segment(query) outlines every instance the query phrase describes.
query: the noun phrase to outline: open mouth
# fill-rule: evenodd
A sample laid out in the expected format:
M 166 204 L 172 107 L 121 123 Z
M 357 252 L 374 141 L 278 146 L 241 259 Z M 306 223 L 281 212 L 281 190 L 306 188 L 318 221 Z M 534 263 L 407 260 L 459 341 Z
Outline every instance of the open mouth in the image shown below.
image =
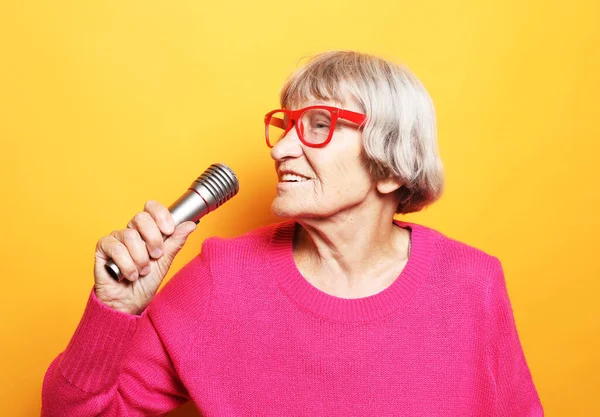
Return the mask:
M 296 183 L 303 182 L 311 180 L 308 178 L 293 174 L 283 174 L 281 178 L 281 182 L 292 183 Z

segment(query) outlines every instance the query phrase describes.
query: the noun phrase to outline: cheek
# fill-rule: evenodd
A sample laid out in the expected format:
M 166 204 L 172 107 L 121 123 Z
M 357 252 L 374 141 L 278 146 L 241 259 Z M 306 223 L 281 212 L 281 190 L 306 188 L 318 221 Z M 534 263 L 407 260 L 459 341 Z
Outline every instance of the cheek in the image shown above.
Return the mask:
M 323 185 L 327 187 L 332 186 L 340 189 L 346 192 L 354 193 L 364 189 L 370 187 L 371 181 L 367 171 L 362 165 L 359 157 L 353 154 L 332 162 L 329 167 L 322 177 Z
M 314 191 L 329 199 L 342 198 L 346 201 L 347 197 L 352 198 L 356 195 L 363 195 L 372 185 L 371 179 L 366 169 L 363 165 L 361 156 L 362 150 L 361 136 L 351 132 L 337 136 L 324 149 L 317 149 L 315 153 L 307 149 L 306 156 L 312 167 L 317 179 Z
M 314 191 L 314 198 L 313 202 L 323 209 L 338 207 L 343 207 L 355 204 L 365 199 L 371 189 L 372 185 L 370 178 L 362 173 L 360 166 L 349 164 L 340 164 L 332 169 L 325 178 L 315 184 Z

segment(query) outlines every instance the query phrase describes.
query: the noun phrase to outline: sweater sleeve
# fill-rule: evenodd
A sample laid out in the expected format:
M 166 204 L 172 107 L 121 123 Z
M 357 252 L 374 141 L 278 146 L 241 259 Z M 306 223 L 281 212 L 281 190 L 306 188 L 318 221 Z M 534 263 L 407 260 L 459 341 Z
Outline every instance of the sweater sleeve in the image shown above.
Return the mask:
M 85 310 L 78 326 L 66 349 L 53 360 L 45 375 L 42 386 L 42 417 L 75 416 L 144 416 L 165 414 L 191 399 L 177 372 L 164 336 L 175 337 L 186 337 L 190 332 L 179 331 L 189 322 L 182 319 L 183 314 L 195 315 L 202 309 L 184 311 L 192 296 L 199 305 L 208 306 L 211 284 L 210 275 L 204 259 L 198 256 L 174 275 L 157 294 L 141 315 L 132 315 L 114 310 L 104 304 L 97 298 L 94 289 L 89 295 Z M 180 348 L 171 346 L 177 353 Z
M 529 369 L 526 360 L 519 337 L 510 300 L 508 294 L 502 265 L 498 259 L 494 257 L 495 266 L 488 292 L 487 307 L 490 326 L 488 336 L 489 362 L 495 385 L 496 395 L 494 416 L 529 417 L 536 417 L 543 416 L 544 412 Z

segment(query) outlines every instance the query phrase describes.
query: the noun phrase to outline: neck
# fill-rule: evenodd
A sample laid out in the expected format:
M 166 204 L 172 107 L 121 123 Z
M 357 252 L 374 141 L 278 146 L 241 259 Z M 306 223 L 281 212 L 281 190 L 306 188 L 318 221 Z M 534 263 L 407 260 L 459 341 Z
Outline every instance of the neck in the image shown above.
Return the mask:
M 323 219 L 297 219 L 298 226 L 294 236 L 294 257 L 299 268 L 308 279 L 319 286 L 343 293 L 352 290 L 367 292 L 373 292 L 377 284 L 384 285 L 392 278 L 397 277 L 398 269 L 408 257 L 408 247 L 410 240 L 409 231 L 393 225 L 393 213 L 370 212 L 368 216 L 364 215 L 359 217 L 344 215 Z M 383 280 L 377 283 L 377 279 Z

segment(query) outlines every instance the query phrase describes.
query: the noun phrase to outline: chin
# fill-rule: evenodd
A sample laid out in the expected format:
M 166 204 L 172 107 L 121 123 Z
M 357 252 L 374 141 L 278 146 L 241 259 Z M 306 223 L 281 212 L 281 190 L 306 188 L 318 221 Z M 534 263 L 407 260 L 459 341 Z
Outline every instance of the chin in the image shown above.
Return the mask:
M 301 207 L 297 204 L 292 204 L 279 200 L 276 198 L 272 201 L 271 210 L 272 214 L 277 217 L 299 219 L 306 218 L 304 219 L 313 218 L 326 218 L 339 211 L 335 209 L 327 210 L 321 206 L 319 210 L 308 207 Z
M 298 217 L 299 213 L 298 210 L 294 210 L 292 207 L 288 207 L 284 204 L 280 204 L 274 200 L 271 206 L 271 211 L 274 216 L 284 218 L 293 218 Z
M 301 218 L 316 217 L 319 215 L 313 212 L 305 207 L 300 207 L 296 204 L 291 204 L 288 202 L 275 198 L 272 203 L 271 208 L 272 214 L 277 217 L 288 218 Z

